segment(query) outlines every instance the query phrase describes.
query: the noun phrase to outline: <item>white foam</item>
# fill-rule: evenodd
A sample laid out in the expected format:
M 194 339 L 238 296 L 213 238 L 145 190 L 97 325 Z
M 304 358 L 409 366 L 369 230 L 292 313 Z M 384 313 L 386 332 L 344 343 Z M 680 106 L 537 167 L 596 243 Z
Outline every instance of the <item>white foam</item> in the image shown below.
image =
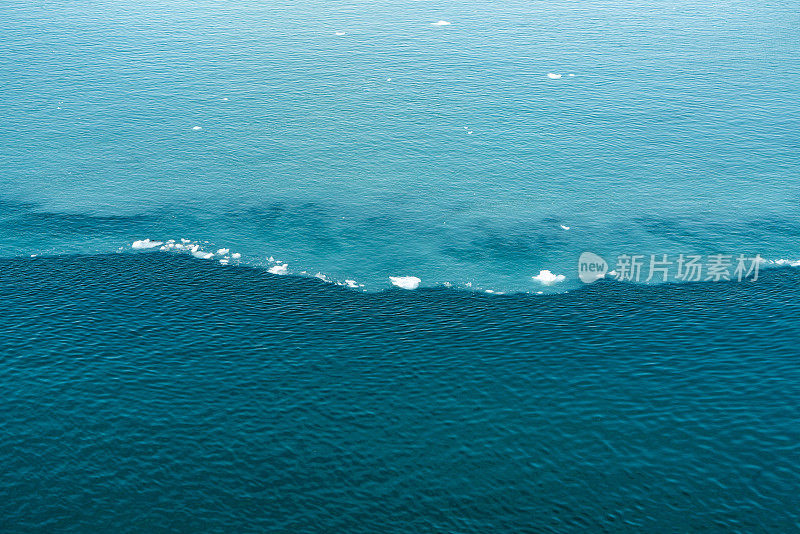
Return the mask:
M 229 259 L 227 258 L 223 258 L 219 260 L 219 263 L 223 265 L 228 265 L 229 261 Z
M 231 258 L 237 260 L 241 258 L 241 254 L 239 253 L 233 253 L 232 255 L 231 253 Z
M 533 280 L 547 286 L 564 281 L 567 278 L 563 275 L 557 275 L 553 273 L 549 270 L 541 270 L 539 274 L 532 277 Z
M 774 261 L 775 264 L 782 266 L 800 267 L 800 260 L 779 259 Z
M 217 250 L 217 254 L 220 255 L 226 255 L 231 251 L 227 248 L 221 248 Z
M 403 289 L 410 290 L 414 290 L 418 288 L 421 282 L 420 278 L 412 276 L 406 276 L 394 277 L 390 276 L 389 278 L 392 284 Z
M 354 280 L 349 279 L 345 280 L 345 285 L 350 288 L 358 288 L 359 286 L 357 282 Z
M 269 272 L 276 275 L 286 275 L 288 272 L 288 264 L 278 264 L 268 269 L 268 273 Z
M 562 74 L 551 73 L 547 73 L 547 77 L 551 79 L 558 79 L 562 78 Z
M 202 130 L 202 127 L 198 126 L 194 126 L 191 130 L 198 131 Z
M 442 26 L 446 26 L 451 24 L 449 21 L 441 20 L 438 21 L 430 24 L 433 26 L 438 26 L 436 27 Z
M 570 226 L 560 225 L 561 229 L 566 230 L 566 231 L 570 230 Z
M 330 283 L 331 281 L 326 275 L 320 272 L 318 272 L 315 276 L 315 278 L 317 278 L 327 283 Z
M 162 243 L 164 242 L 151 240 L 149 238 L 147 239 L 134 241 L 131 246 L 134 249 L 149 249 L 158 247 L 164 244 Z

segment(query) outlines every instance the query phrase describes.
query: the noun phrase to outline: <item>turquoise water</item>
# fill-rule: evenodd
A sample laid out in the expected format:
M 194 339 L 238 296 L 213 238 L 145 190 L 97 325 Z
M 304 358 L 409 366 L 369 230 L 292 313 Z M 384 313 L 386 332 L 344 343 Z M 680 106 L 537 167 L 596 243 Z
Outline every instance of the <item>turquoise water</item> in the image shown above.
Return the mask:
M 373 292 L 390 287 L 389 276 L 417 276 L 425 287 L 449 283 L 459 287 L 529 292 L 545 289 L 530 278 L 545 268 L 568 278 L 556 290 L 577 287 L 576 257 L 586 249 L 612 259 L 620 254 L 759 254 L 768 259 L 799 260 L 798 112 L 800 61 L 796 53 L 798 14 L 792 2 L 479 2 L 239 2 L 4 2 L 2 23 L 0 159 L 0 256 L 127 251 L 135 240 L 189 239 L 213 252 L 224 247 L 241 254 L 243 264 L 270 267 L 269 257 L 288 263 L 287 274 L 320 273 L 337 282 L 351 279 Z
M 47 1 L 0 0 L 0 532 L 799 532 L 800 354 L 800 259 L 800 55 L 800 15 L 794 2 L 492 1 Z M 766 261 L 757 280 L 670 284 L 580 283 L 577 258 L 587 250 L 609 261 L 627 255 L 759 255 Z

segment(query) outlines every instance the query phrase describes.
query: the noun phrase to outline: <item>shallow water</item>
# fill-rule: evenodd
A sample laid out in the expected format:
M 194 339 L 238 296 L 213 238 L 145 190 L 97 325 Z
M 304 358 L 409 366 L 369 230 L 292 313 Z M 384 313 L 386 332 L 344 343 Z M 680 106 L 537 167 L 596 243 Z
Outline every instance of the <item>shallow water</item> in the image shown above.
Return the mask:
M 577 287 L 576 257 L 586 249 L 612 259 L 620 254 L 759 254 L 769 259 L 800 259 L 798 115 L 800 60 L 795 52 L 799 19 L 791 2 L 598 2 L 257 2 L 252 0 L 123 2 L 6 2 L 1 24 L 0 79 L 4 79 L 0 136 L 0 256 L 112 252 L 141 239 L 186 239 L 240 252 L 246 264 L 270 267 L 269 256 L 288 263 L 288 273 L 321 273 L 334 280 L 353 279 L 373 292 L 390 286 L 389 276 L 418 276 L 428 288 L 443 284 L 512 292 L 546 290 L 530 278 L 545 268 L 568 278 L 554 290 Z

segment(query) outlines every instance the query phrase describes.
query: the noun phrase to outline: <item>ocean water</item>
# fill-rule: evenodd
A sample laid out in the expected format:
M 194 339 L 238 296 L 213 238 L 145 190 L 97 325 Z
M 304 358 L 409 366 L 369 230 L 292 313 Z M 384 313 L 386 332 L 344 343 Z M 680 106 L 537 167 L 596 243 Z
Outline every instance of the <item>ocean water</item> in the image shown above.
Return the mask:
M 443 289 L 360 293 L 312 279 L 273 276 L 260 270 L 155 253 L 0 260 L 4 313 L 0 314 L 0 431 L 0 529 L 4 532 L 744 532 L 794 532 L 800 528 L 798 449 L 800 441 L 799 270 L 769 270 L 758 283 L 669 284 L 652 287 L 603 282 L 566 294 L 502 296 Z
M 0 0 L 0 532 L 800 532 L 800 350 L 800 113 L 800 13 L 791 1 L 360 1 Z M 626 255 L 763 257 L 758 280 L 665 284 L 579 281 L 578 257 L 588 250 L 608 261 Z
M 242 254 L 242 264 L 270 268 L 269 257 L 289 264 L 286 273 L 355 281 L 371 292 L 391 287 L 389 276 L 416 276 L 426 288 L 443 284 L 510 292 L 551 291 L 531 279 L 544 268 L 567 278 L 555 291 L 577 288 L 577 256 L 589 250 L 611 260 L 619 254 L 760 254 L 769 260 L 799 260 L 800 57 L 796 54 L 800 19 L 792 1 L 678 2 L 513 1 L 269 2 L 251 0 L 138 2 L 3 1 L 0 115 L 0 256 L 128 251 L 135 240 L 188 239 L 212 252 L 224 247 Z

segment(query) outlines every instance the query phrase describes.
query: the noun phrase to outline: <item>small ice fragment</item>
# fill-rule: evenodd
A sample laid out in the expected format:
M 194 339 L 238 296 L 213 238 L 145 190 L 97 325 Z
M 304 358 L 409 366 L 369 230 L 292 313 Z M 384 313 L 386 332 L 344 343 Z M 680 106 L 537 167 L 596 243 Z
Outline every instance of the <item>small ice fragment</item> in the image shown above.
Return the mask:
M 241 254 L 239 253 L 233 253 L 232 255 L 231 253 L 231 258 L 237 260 L 241 258 Z
M 198 131 L 202 130 L 202 127 L 198 126 L 194 126 L 191 130 Z
M 280 264 L 272 267 L 267 271 L 269 272 L 276 275 L 286 275 L 288 271 L 288 264 Z
M 228 248 L 221 248 L 217 250 L 217 254 L 220 255 L 225 255 L 229 253 L 230 252 Z
M 149 238 L 147 239 L 134 241 L 131 246 L 134 249 L 148 249 L 155 248 L 161 246 L 164 242 L 150 240 Z
M 214 254 L 210 252 L 206 252 L 197 250 L 193 250 L 192 253 L 193 256 L 199 259 L 209 259 L 213 258 Z
M 562 78 L 562 75 L 560 74 L 552 73 L 548 73 L 547 76 L 548 78 L 553 79 L 558 79 Z
M 562 224 L 561 226 L 560 224 L 561 229 L 566 230 L 570 230 L 570 227 L 568 226 L 566 226 Z
M 431 25 L 436 26 L 446 26 L 451 24 L 450 22 L 443 20 L 439 20 L 439 21 L 432 23 L 431 24 Z
M 566 277 L 563 275 L 556 275 L 549 270 L 541 270 L 537 276 L 533 276 L 532 279 L 542 284 L 547 286 L 552 285 L 556 283 L 564 281 Z
M 418 288 L 421 282 L 420 278 L 412 276 L 402 276 L 396 277 L 390 276 L 389 278 L 392 284 L 403 289 L 409 290 L 413 290 Z
M 346 32 L 344 31 L 336 31 L 335 34 L 337 36 L 342 36 L 346 35 Z
M 229 261 L 229 259 L 227 258 L 223 258 L 219 260 L 219 263 L 222 265 L 228 265 Z
M 275 262 L 274 258 L 271 255 L 268 259 L 269 262 Z
M 575 74 L 569 73 L 571 74 L 568 74 L 569 77 L 575 77 Z

